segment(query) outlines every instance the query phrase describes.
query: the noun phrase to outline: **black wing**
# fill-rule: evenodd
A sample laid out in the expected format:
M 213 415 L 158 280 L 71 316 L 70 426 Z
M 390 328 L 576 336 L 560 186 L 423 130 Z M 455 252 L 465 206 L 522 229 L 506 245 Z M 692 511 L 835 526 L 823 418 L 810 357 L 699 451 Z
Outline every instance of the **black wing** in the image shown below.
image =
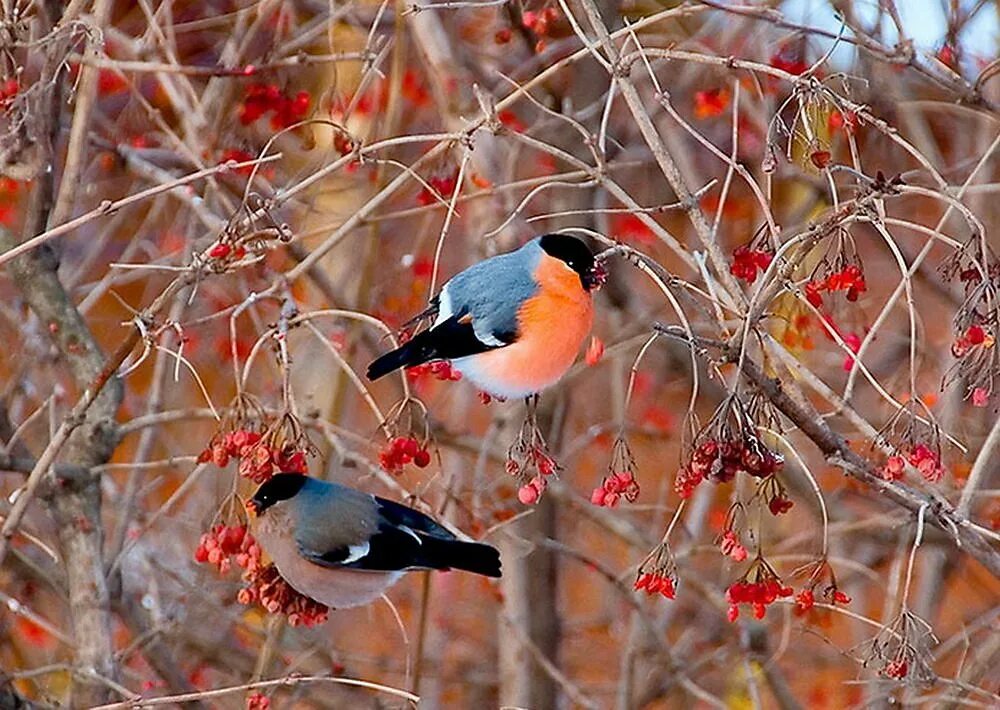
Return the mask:
M 428 330 L 418 334 L 399 348 L 379 357 L 369 365 L 367 372 L 368 379 L 373 381 L 402 367 L 410 367 L 434 360 L 455 359 L 477 354 L 502 347 L 516 341 L 517 331 L 490 331 L 493 343 L 485 343 L 476 333 L 471 317 L 455 315 Z
M 364 544 L 349 546 L 342 546 L 321 552 L 302 550 L 303 555 L 315 563 L 323 566 L 372 571 L 394 571 L 412 569 L 459 569 L 494 577 L 500 577 L 499 551 L 489 545 L 460 541 L 449 531 L 421 512 L 394 502 L 375 497 L 379 513 L 378 529 Z

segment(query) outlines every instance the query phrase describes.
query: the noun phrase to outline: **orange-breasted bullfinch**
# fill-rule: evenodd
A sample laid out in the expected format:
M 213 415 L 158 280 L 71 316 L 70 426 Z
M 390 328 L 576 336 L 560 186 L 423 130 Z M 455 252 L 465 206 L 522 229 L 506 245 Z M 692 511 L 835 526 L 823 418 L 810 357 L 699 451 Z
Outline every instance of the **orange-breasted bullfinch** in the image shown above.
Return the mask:
M 592 293 L 604 283 L 606 273 L 583 241 L 569 235 L 549 234 L 531 240 L 516 251 L 491 257 L 470 267 L 451 278 L 432 300 L 429 309 L 417 317 L 435 317 L 432 326 L 370 364 L 366 375 L 373 381 L 402 367 L 410 367 L 434 360 L 449 360 L 456 370 L 486 393 L 504 398 L 528 397 L 556 383 L 572 365 L 593 323 Z
M 500 553 L 490 545 L 458 540 L 452 533 L 421 512 L 397 503 L 341 485 L 298 474 L 279 473 L 261 485 L 246 506 L 253 515 L 252 530 L 258 542 L 274 563 L 283 578 L 298 592 L 332 608 L 346 608 L 364 605 L 378 598 L 408 571 L 426 569 L 440 570 L 459 569 L 490 577 L 501 577 Z

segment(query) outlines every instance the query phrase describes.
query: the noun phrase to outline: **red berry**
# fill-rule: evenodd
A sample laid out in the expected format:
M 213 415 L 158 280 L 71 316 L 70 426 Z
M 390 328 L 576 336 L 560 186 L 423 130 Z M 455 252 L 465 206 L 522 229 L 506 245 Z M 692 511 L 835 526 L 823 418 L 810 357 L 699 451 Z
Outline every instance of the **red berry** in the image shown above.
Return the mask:
M 224 258 L 230 254 L 231 248 L 227 243 L 218 243 L 209 250 L 209 256 L 212 258 Z

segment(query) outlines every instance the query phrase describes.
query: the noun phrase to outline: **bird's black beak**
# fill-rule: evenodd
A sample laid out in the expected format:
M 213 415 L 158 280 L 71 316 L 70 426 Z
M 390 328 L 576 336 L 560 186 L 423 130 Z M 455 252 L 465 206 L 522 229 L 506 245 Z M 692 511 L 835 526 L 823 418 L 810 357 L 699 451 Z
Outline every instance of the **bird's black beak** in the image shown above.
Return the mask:
M 589 291 L 593 291 L 598 289 L 605 284 L 608 276 L 608 272 L 603 262 L 596 262 L 592 268 L 585 274 L 582 280 L 585 289 Z

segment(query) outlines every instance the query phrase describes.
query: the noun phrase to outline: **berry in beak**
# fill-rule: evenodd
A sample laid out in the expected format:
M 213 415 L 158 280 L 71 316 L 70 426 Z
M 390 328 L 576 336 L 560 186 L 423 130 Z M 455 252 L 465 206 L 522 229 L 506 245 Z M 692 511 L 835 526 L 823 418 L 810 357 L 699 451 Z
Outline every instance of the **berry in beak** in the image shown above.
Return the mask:
M 597 262 L 589 272 L 584 280 L 584 286 L 589 291 L 593 291 L 598 289 L 607 282 L 608 272 L 603 262 Z

